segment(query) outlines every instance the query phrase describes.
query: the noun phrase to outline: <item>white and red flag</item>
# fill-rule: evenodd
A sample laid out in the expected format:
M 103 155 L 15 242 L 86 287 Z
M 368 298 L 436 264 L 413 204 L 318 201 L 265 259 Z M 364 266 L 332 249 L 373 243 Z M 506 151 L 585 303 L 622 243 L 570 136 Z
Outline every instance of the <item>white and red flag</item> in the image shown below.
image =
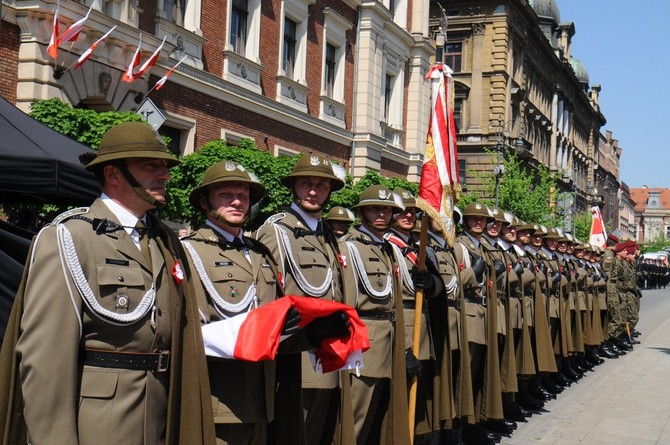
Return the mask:
M 97 40 L 79 57 L 74 66 L 74 70 L 75 69 L 79 68 L 84 62 L 90 58 L 92 54 L 98 45 L 110 35 L 113 30 L 114 32 L 116 25 L 112 28 L 101 37 Z
M 139 69 L 135 76 L 137 78 L 141 77 L 148 69 L 155 65 L 156 62 L 164 45 L 167 36 L 165 36 L 161 44 L 152 55 Z
M 162 78 L 157 81 L 153 88 L 156 90 L 159 90 L 163 87 L 166 82 L 168 78 L 172 73 L 188 56 L 184 56 L 182 59 L 169 70 L 166 73 Z
M 90 14 L 93 7 L 93 2 L 90 7 L 86 15 L 82 18 L 76 22 L 71 25 L 60 37 L 58 43 L 65 43 L 75 41 L 79 35 L 82 29 L 85 22 L 88 18 Z
M 128 67 L 124 74 L 122 78 L 123 81 L 129 83 L 136 79 L 135 70 L 139 66 L 140 62 L 140 58 L 141 40 L 142 35 L 140 32 L 138 46 L 132 57 Z
M 57 59 L 58 55 L 59 35 L 59 3 L 54 14 L 52 35 L 47 49 L 47 53 L 55 60 Z
M 427 136 L 424 162 L 421 174 L 417 206 L 423 210 L 441 226 L 444 231 L 446 239 L 452 244 L 455 237 L 455 228 L 453 222 L 453 216 L 454 206 L 459 197 L 461 190 L 458 159 L 456 129 L 453 110 L 454 102 L 452 71 L 447 65 L 437 64 L 426 74 L 426 79 L 431 78 L 431 114 Z
M 592 206 L 591 212 L 592 216 L 592 223 L 591 227 L 589 243 L 594 246 L 602 247 L 602 248 L 606 247 L 606 242 L 607 236 L 601 212 L 599 206 Z
M 206 355 L 223 358 L 251 361 L 271 360 L 275 358 L 279 345 L 282 340 L 281 335 L 287 313 L 293 306 L 300 314 L 299 326 L 304 327 L 316 318 L 327 316 L 342 310 L 349 318 L 351 335 L 345 338 L 325 338 L 314 353 L 320 362 L 320 367 L 323 373 L 343 369 L 361 369 L 363 365 L 362 353 L 370 347 L 367 328 L 352 306 L 327 300 L 309 297 L 285 296 L 248 312 L 226 319 L 203 325 L 202 330 Z

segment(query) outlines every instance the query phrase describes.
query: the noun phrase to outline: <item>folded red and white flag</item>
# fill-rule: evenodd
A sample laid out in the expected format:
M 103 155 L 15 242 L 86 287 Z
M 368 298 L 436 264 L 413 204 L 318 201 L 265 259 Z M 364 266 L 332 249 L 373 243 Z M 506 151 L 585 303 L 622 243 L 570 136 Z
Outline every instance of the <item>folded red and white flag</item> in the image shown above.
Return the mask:
M 116 25 L 106 33 L 92 44 L 78 59 L 74 66 L 75 69 L 79 68 L 84 62 L 90 58 L 93 52 L 99 44 L 111 34 L 111 32 L 115 30 Z
M 292 306 L 300 313 L 299 327 L 304 327 L 316 318 L 327 316 L 342 310 L 349 318 L 351 335 L 346 338 L 325 338 L 314 353 L 320 364 L 319 370 L 325 373 L 341 369 L 362 369 L 363 365 L 362 353 L 371 347 L 366 326 L 353 308 L 344 304 L 311 297 L 286 296 L 243 314 L 202 326 L 206 355 L 210 356 L 251 361 L 271 360 L 275 358 L 279 345 L 282 340 L 281 335 L 287 313 Z

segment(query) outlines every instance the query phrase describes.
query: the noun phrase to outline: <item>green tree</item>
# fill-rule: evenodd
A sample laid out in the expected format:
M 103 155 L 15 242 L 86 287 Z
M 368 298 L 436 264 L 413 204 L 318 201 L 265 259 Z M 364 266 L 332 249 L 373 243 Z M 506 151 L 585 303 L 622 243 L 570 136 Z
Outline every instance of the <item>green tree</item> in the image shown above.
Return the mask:
M 556 209 L 557 174 L 550 171 L 543 165 L 532 167 L 521 161 L 516 155 L 509 153 L 503 161 L 504 173 L 500 179 L 498 192 L 500 208 L 511 212 L 523 221 L 544 224 L 553 227 L 562 227 L 563 217 Z M 495 196 L 495 175 L 487 172 L 483 176 L 485 196 Z M 489 198 L 482 201 L 493 206 L 494 201 Z
M 579 240 L 588 242 L 590 238 L 591 229 L 592 221 L 592 216 L 590 211 L 584 211 L 574 216 L 575 220 L 574 219 L 575 229 L 574 234 Z
M 649 242 L 641 246 L 641 249 L 643 253 L 653 252 L 657 252 L 662 250 L 670 245 L 670 241 L 668 241 L 662 233 L 660 233 Z
M 100 141 L 105 132 L 114 125 L 124 122 L 137 122 L 142 121 L 142 117 L 134 112 L 118 112 L 114 111 L 102 112 L 86 109 L 73 108 L 68 104 L 56 98 L 54 99 L 40 100 L 32 103 L 30 116 L 56 131 L 95 149 L 99 146 Z

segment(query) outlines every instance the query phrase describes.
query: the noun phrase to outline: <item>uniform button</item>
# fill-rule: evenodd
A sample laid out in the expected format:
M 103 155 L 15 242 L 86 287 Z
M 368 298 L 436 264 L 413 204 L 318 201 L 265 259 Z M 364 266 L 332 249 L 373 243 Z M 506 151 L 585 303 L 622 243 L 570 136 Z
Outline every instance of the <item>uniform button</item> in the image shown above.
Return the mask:
M 124 280 L 123 276 L 118 276 L 118 281 L 120 282 L 124 282 Z
M 316 260 L 314 257 L 312 261 L 315 262 L 316 262 Z
M 228 277 L 231 277 L 234 276 L 230 273 L 228 273 Z

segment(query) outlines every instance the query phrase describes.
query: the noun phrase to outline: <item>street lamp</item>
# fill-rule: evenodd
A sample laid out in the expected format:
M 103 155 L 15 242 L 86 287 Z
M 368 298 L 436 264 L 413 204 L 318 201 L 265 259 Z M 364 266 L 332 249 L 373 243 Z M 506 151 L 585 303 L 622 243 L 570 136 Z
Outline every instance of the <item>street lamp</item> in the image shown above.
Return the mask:
M 502 116 L 499 116 L 495 137 L 496 137 L 496 142 L 494 149 L 496 153 L 496 165 L 493 171 L 495 182 L 495 204 L 497 208 L 499 205 L 499 191 L 500 181 L 505 172 L 501 157 L 505 155 L 507 147 L 513 148 L 515 153 L 519 158 L 524 159 L 528 158 L 530 153 L 526 148 L 524 140 L 521 136 L 517 137 L 514 142 L 514 146 L 505 144 L 503 131 L 506 126 L 514 122 L 514 118 L 508 121 L 503 123 Z

